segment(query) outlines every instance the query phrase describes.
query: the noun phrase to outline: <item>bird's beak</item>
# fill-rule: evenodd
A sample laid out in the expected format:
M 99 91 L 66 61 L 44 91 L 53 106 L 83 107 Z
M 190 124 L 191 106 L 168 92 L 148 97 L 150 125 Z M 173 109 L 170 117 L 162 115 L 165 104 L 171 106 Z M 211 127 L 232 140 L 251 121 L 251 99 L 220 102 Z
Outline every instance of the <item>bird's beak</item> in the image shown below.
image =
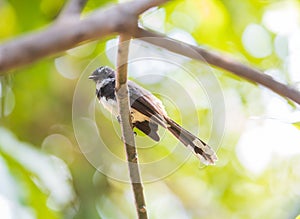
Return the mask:
M 94 80 L 97 76 L 93 75 L 91 75 L 87 78 L 90 79 Z

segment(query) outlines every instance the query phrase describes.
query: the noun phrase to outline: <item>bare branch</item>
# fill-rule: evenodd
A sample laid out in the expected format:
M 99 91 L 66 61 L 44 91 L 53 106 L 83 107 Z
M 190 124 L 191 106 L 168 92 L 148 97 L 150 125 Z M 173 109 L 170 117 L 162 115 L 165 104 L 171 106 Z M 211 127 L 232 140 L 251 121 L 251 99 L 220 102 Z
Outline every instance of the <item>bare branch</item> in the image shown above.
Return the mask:
M 136 207 L 139 219 L 147 219 L 147 214 L 145 201 L 143 191 L 143 186 L 141 180 L 139 168 L 138 159 L 132 127 L 130 113 L 130 109 L 128 93 L 127 80 L 127 65 L 129 46 L 130 40 L 130 36 L 121 33 L 119 41 L 117 64 L 116 87 L 116 94 L 118 105 L 119 113 L 121 121 L 120 124 L 121 124 L 122 136 L 126 152 L 130 178 L 134 194 Z
M 98 10 L 91 14 L 83 20 L 73 19 L 68 19 L 68 22 L 59 22 L 55 23 L 47 29 L 18 38 L 5 43 L 0 46 L 0 75 L 6 73 L 10 70 L 39 60 L 47 56 L 55 54 L 66 50 L 86 41 L 94 40 L 114 33 L 126 33 L 138 38 L 145 37 L 155 37 L 169 39 L 167 43 L 161 44 L 159 40 L 142 39 L 176 53 L 195 59 L 201 60 L 205 59 L 210 64 L 225 69 L 235 74 L 248 80 L 262 85 L 270 89 L 280 95 L 300 104 L 300 92 L 292 87 L 281 83 L 275 80 L 271 77 L 258 70 L 219 53 L 173 40 L 163 35 L 145 30 L 136 27 L 137 17 L 138 15 L 149 8 L 160 4 L 168 0 L 140 0 L 123 3 L 113 6 L 104 10 Z M 187 47 L 194 49 L 195 52 L 191 52 Z M 199 59 L 200 54 L 204 59 Z
M 66 17 L 74 15 L 78 15 L 78 18 L 85 5 L 87 1 L 88 0 L 69 0 L 65 6 L 62 10 L 60 14 L 58 19 L 61 20 Z
M 262 85 L 268 88 L 281 96 L 286 97 L 295 102 L 300 104 L 300 92 L 294 88 L 290 86 L 284 84 L 277 81 L 270 76 L 257 69 L 241 63 L 233 58 L 228 57 L 228 55 L 221 54 L 214 51 L 211 51 L 200 47 L 187 44 L 167 37 L 161 34 L 148 31 L 141 28 L 137 28 L 139 29 L 135 32 L 135 37 L 140 38 L 152 44 L 159 46 L 168 50 L 175 53 L 201 61 L 205 61 L 210 64 L 217 67 L 224 69 L 238 76 L 248 80 L 255 83 Z M 166 40 L 158 40 L 158 38 L 162 38 Z M 191 50 L 186 48 L 191 48 Z
M 106 9 L 97 10 L 82 20 L 76 19 L 72 16 L 64 22 L 56 22 L 51 26 L 46 29 L 39 31 L 13 39 L 5 43 L 0 46 L 0 72 L 3 74 L 10 70 L 39 60 L 50 55 L 56 54 L 58 53 L 74 47 L 80 43 L 90 40 L 94 40 L 117 32 L 134 31 L 136 28 L 137 18 L 140 13 L 154 6 L 156 6 L 167 1 L 168 0 L 140 0 L 136 1 L 132 1 L 112 6 Z

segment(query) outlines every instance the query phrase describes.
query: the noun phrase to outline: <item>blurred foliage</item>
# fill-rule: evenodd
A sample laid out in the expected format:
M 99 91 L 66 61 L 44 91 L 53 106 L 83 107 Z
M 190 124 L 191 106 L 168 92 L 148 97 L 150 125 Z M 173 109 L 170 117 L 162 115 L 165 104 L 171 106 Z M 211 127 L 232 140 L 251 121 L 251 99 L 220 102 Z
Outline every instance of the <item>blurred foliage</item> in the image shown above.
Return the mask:
M 64 212 L 67 214 L 69 212 L 68 208 L 72 206 L 75 199 L 74 193 L 71 183 L 70 185 L 71 177 L 66 165 L 65 166 L 62 161 L 57 158 L 49 156 L 27 144 L 17 141 L 13 135 L 3 128 L 0 128 L 0 134 L 1 174 L 1 200 L 2 204 L 1 215 L 2 218 L 11 218 L 15 217 L 22 218 L 61 218 Z
M 153 46 L 134 41 L 135 47 L 132 51 L 144 57 L 154 54 L 161 59 L 173 60 L 173 64 L 150 60 L 144 63 L 136 60 L 130 64 L 130 77 L 156 94 L 164 103 L 172 118 L 211 143 L 218 151 L 219 161 L 215 167 L 202 168 L 197 159 L 192 157 L 182 164 L 185 155 L 181 155 L 182 144 L 177 151 L 177 141 L 161 129 L 162 141 L 156 146 L 139 131 L 136 138 L 139 149 L 139 156 L 142 164 L 152 163 L 167 158 L 163 165 L 151 167 L 143 166 L 142 173 L 145 179 L 158 179 L 145 184 L 145 192 L 150 218 L 273 218 L 295 218 L 299 215 L 300 162 L 298 149 L 287 155 L 286 150 L 299 143 L 299 120 L 298 107 L 268 91 L 219 69 L 212 69 L 204 64 L 174 55 Z M 118 122 L 94 102 L 94 84 L 86 79 L 95 66 L 104 65 L 113 66 L 116 52 L 116 42 L 115 35 L 78 47 L 21 69 L 8 76 L 0 78 L 0 197 L 0 218 L 90 218 L 134 218 L 135 214 L 131 186 L 120 179 L 127 176 L 127 165 L 120 162 L 125 156 L 122 143 L 119 137 L 120 131 Z M 298 87 L 300 79 L 299 69 L 300 5 L 297 0 L 275 1 L 249 0 L 242 1 L 226 0 L 174 0 L 162 7 L 149 10 L 140 17 L 140 24 L 183 41 L 220 51 L 245 63 L 250 63 L 280 81 Z M 1 42 L 25 33 L 47 27 L 55 20 L 65 2 L 61 0 L 1 0 L 0 5 L 0 38 Z M 240 141 L 246 138 L 253 125 L 250 121 L 254 121 L 254 130 L 263 127 L 270 118 L 285 124 L 294 137 L 278 134 L 270 135 L 275 141 L 262 140 L 262 134 L 251 140 L 255 143 L 245 148 Z M 103 141 L 102 145 L 93 144 L 93 133 L 88 131 L 89 120 L 81 123 L 80 136 L 74 132 L 74 107 L 79 111 L 95 116 L 100 137 Z M 115 1 L 103 1 L 89 0 L 83 12 L 83 17 L 94 10 Z M 276 139 L 280 139 L 277 153 L 271 150 Z M 219 102 L 213 99 L 218 93 L 223 99 Z M 83 140 L 88 143 L 84 148 L 79 142 Z M 116 159 L 108 158 L 104 149 Z M 286 133 L 280 127 L 275 133 Z M 272 21 L 274 14 L 281 19 Z M 188 77 L 184 68 L 192 72 Z M 83 86 L 78 95 L 78 84 Z M 266 161 L 261 157 L 265 155 L 270 159 Z M 216 82 L 212 82 L 211 75 L 215 76 Z M 75 95 L 79 103 L 74 104 Z M 174 67 L 174 63 L 183 67 Z M 100 147 L 96 150 L 91 146 Z

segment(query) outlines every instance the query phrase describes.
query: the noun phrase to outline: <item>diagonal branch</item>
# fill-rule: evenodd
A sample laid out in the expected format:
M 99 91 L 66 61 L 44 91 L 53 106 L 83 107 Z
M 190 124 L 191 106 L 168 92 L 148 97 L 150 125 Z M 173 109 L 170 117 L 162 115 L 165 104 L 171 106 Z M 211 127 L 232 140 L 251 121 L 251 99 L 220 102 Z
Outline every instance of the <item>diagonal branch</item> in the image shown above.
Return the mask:
M 121 33 L 119 41 L 117 64 L 116 87 L 116 95 L 117 99 L 120 118 L 121 122 L 122 137 L 123 139 L 126 152 L 130 178 L 134 194 L 137 213 L 139 219 L 147 219 L 147 214 L 145 201 L 143 191 L 143 187 L 142 183 L 139 169 L 138 158 L 136 149 L 134 135 L 132 129 L 130 114 L 130 109 L 127 82 L 127 65 L 129 46 L 130 40 L 130 36 Z
M 241 63 L 233 58 L 231 58 L 225 55 L 196 46 L 181 42 L 167 37 L 167 36 L 157 33 L 151 32 L 141 28 L 137 28 L 139 29 L 135 33 L 135 37 L 166 49 L 170 51 L 196 60 L 205 61 L 213 66 L 221 68 L 226 70 L 238 76 L 248 80 L 255 83 L 262 85 L 268 88 L 281 96 L 286 97 L 295 102 L 300 104 L 300 92 L 294 88 L 290 86 L 284 84 L 277 81 L 270 76 L 257 69 Z M 165 40 L 158 40 L 163 39 Z
M 280 95 L 300 104 L 300 92 L 292 87 L 277 81 L 260 71 L 226 56 L 200 47 L 194 46 L 168 38 L 164 35 L 152 32 L 136 27 L 138 15 L 151 7 L 167 2 L 167 0 L 139 0 L 122 3 L 103 10 L 103 9 L 98 10 L 88 16 L 84 20 L 75 19 L 71 19 L 67 22 L 56 22 L 51 26 L 44 30 L 23 36 L 0 45 L 0 75 L 6 73 L 10 70 L 28 64 L 32 63 L 46 57 L 66 50 L 74 47 L 80 43 L 97 39 L 116 33 L 126 33 L 138 38 L 145 37 L 155 37 L 168 39 L 168 43 L 161 44 L 160 40 L 142 39 L 176 53 L 195 59 L 203 61 L 203 59 L 199 59 L 199 54 L 210 64 L 219 67 L 248 80 L 262 85 L 270 89 Z M 192 54 L 187 47 L 195 50 Z
M 98 39 L 116 33 L 121 33 L 127 31 L 134 31 L 139 14 L 152 7 L 157 6 L 167 1 L 168 0 L 138 0 L 117 4 L 105 9 L 100 9 L 95 11 L 85 18 L 81 20 L 77 19 L 68 19 L 68 22 L 55 22 L 46 29 L 34 32 L 11 40 L 0 45 L 0 75 L 8 72 L 6 71 L 32 63 L 46 57 L 72 48 L 83 42 Z
M 58 20 L 61 20 L 66 17 L 74 15 L 78 15 L 78 17 L 86 4 L 87 0 L 69 0 L 65 6 L 62 10 L 58 18 Z

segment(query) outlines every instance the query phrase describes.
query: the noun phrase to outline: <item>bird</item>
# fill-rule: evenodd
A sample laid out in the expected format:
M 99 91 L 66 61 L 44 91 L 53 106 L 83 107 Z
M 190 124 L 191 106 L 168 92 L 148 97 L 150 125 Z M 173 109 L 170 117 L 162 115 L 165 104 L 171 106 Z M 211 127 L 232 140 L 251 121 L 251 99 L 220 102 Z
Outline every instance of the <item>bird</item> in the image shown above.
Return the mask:
M 204 165 L 214 165 L 218 159 L 216 153 L 210 146 L 190 132 L 182 127 L 169 117 L 161 101 L 149 91 L 130 80 L 127 81 L 130 105 L 130 110 L 132 126 L 138 129 L 157 142 L 161 139 L 157 131 L 159 126 L 163 127 L 176 137 L 179 141 L 193 152 Z M 101 104 L 113 115 L 120 121 L 118 113 L 118 106 L 115 92 L 116 76 L 116 71 L 107 66 L 100 66 L 88 77 L 96 83 L 96 96 Z

